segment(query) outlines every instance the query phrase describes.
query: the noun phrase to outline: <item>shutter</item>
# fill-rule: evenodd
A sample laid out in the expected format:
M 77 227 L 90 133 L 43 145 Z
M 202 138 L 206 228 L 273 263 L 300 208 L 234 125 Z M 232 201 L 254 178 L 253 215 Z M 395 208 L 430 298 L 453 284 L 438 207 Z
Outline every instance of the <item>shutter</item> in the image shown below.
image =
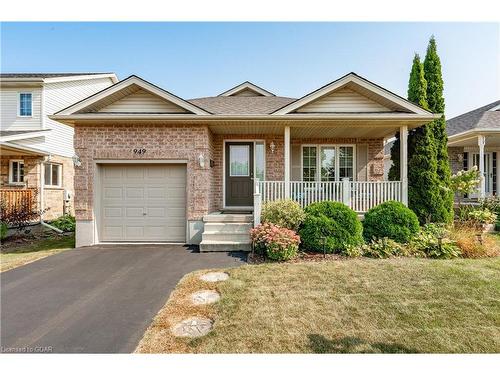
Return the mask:
M 356 147 L 357 152 L 356 153 L 356 172 L 357 180 L 360 181 L 367 181 L 367 174 L 368 170 L 367 166 L 368 162 L 368 145 L 366 144 L 358 144 Z
M 300 181 L 302 180 L 302 176 L 301 169 L 302 171 L 301 160 L 301 145 L 292 145 L 291 148 L 291 156 L 290 160 L 291 166 L 291 181 Z
M 492 180 L 493 178 L 492 185 L 492 194 L 496 196 L 497 188 L 497 152 L 493 152 L 492 155 Z

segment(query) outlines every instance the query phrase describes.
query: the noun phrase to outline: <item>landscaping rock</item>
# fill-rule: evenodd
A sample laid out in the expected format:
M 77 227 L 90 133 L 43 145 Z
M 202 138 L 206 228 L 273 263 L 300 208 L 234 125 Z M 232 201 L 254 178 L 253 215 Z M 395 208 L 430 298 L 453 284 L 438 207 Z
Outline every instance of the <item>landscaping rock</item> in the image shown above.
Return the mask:
M 172 329 L 172 335 L 179 337 L 183 337 L 194 338 L 203 336 L 209 333 L 212 329 L 213 323 L 210 319 L 197 317 L 191 317 L 175 325 Z
M 226 273 L 222 272 L 210 272 L 200 276 L 200 278 L 202 281 L 213 282 L 224 281 L 228 279 L 229 277 L 230 276 Z
M 198 305 L 209 304 L 217 302 L 220 298 L 220 294 L 218 292 L 211 290 L 204 290 L 193 293 L 191 296 L 191 299 L 193 303 L 193 304 Z

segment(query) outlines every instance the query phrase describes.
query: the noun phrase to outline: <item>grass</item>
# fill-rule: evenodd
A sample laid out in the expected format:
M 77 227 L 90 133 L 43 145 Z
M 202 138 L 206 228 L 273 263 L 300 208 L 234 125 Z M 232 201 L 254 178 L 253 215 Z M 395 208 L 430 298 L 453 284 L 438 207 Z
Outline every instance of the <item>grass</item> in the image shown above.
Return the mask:
M 445 353 L 500 352 L 500 258 L 440 260 L 408 258 L 396 258 L 380 260 L 362 258 L 318 263 L 274 264 L 249 265 L 226 270 L 230 275 L 229 280 L 215 285 L 202 282 L 198 279 L 200 272 L 189 274 L 184 277 L 145 334 L 136 351 L 142 353 L 409 353 Z M 206 336 L 196 339 L 178 339 L 169 334 L 173 324 L 190 316 L 205 316 L 214 320 L 214 330 Z M 223 295 L 219 302 L 211 306 L 200 307 L 190 305 L 188 298 L 193 291 L 210 288 L 216 289 Z
M 65 235 L 63 236 L 56 236 L 49 238 L 41 239 L 29 244 L 3 249 L 0 255 L 0 273 L 32 262 L 61 252 L 75 247 L 75 240 L 74 235 Z

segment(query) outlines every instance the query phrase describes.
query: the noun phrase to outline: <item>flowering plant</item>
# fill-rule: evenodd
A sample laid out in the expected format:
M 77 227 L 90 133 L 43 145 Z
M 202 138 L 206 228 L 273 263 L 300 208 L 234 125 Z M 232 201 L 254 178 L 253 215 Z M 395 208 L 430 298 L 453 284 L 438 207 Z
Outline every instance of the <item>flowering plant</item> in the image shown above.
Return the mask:
M 300 242 L 300 238 L 295 231 L 275 225 L 271 223 L 264 223 L 250 230 L 251 237 L 257 249 L 263 252 L 265 251 L 266 255 L 271 259 L 276 260 L 288 260 L 295 256 L 297 253 Z
M 460 200 L 463 195 L 470 194 L 476 192 L 481 181 L 480 171 L 479 173 L 477 166 L 473 166 L 470 170 L 463 170 L 458 172 L 451 177 L 451 182 L 450 187 L 454 192 L 458 193 L 459 201 L 459 206 L 461 202 Z

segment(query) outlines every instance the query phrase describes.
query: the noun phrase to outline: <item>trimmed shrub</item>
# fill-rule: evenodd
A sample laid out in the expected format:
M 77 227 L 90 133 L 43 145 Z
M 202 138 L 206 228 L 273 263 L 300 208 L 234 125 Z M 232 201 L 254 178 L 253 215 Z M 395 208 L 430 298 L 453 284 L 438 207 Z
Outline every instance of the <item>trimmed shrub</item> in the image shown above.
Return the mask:
M 300 237 L 292 230 L 280 227 L 270 223 L 264 223 L 251 230 L 251 237 L 256 248 L 265 253 L 269 259 L 281 261 L 288 260 L 296 256 L 297 254 L 300 241 Z
M 261 216 L 263 222 L 267 222 L 286 228 L 297 231 L 305 218 L 305 213 L 298 202 L 291 200 L 279 200 L 275 201 L 267 202 L 263 205 Z
M 369 210 L 366 214 L 363 223 L 363 233 L 365 240 L 369 241 L 384 238 L 388 238 L 400 243 L 406 243 L 410 241 L 412 237 L 418 233 L 420 227 L 418 219 L 415 213 L 403 204 L 395 201 L 388 201 L 377 206 Z
M 64 232 L 71 232 L 75 231 L 75 226 L 76 224 L 75 217 L 67 214 L 62 216 L 61 216 L 55 220 L 49 223 L 53 226 L 63 231 Z
M 323 252 L 323 247 L 327 253 L 340 252 L 344 252 L 351 246 L 358 246 L 363 242 L 362 231 L 362 225 L 354 211 L 342 203 L 330 201 L 325 201 L 312 204 L 305 208 L 306 218 L 299 232 L 301 238 L 305 249 L 310 251 Z
M 6 223 L 2 222 L 0 222 L 0 239 L 2 240 L 6 238 L 8 229 L 8 225 Z

